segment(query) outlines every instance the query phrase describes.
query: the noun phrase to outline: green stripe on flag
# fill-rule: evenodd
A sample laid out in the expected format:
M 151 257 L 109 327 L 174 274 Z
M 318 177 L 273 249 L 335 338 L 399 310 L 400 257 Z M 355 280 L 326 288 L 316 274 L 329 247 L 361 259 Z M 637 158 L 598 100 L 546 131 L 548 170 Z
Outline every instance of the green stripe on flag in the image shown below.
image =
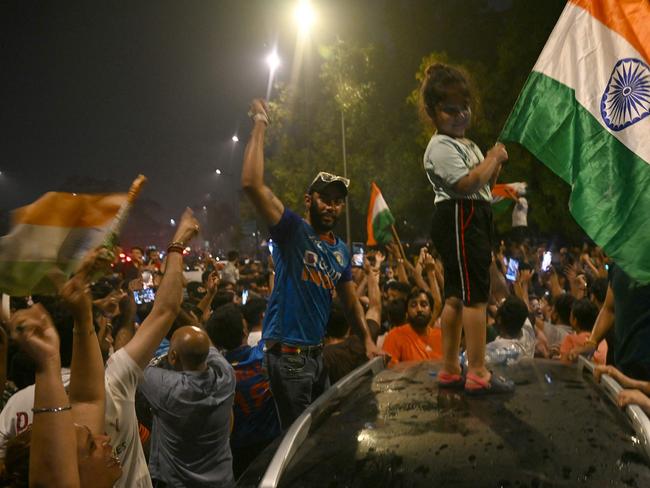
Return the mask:
M 492 205 L 492 210 L 494 214 L 500 214 L 505 213 L 510 210 L 514 201 L 510 199 L 503 199 L 493 204 Z
M 650 282 L 650 165 L 625 146 L 605 129 L 594 116 L 578 103 L 573 89 L 537 72 L 532 72 L 501 134 L 500 140 L 519 142 L 572 187 L 569 207 L 575 219 L 591 237 L 631 276 L 641 282 Z
M 0 292 L 15 296 L 42 295 L 56 295 L 58 291 L 52 280 L 48 277 L 54 272 L 61 272 L 62 279 L 65 281 L 76 268 L 78 261 L 69 261 L 57 263 L 53 262 L 19 261 L 0 261 Z
M 376 241 L 379 245 L 383 245 L 393 240 L 391 228 L 395 221 L 389 209 L 385 209 L 374 216 L 372 224 L 374 236 Z

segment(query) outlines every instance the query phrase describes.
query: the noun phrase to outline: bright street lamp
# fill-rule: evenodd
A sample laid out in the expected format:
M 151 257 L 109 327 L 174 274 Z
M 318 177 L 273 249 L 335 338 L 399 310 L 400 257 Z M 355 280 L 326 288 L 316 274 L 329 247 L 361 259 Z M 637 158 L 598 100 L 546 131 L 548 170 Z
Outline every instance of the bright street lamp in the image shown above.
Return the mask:
M 295 20 L 299 27 L 301 33 L 305 34 L 309 31 L 315 20 L 315 12 L 311 4 L 310 0 L 300 0 L 294 12 L 294 16 Z
M 237 135 L 233 135 L 232 137 L 232 141 L 236 143 L 239 142 L 239 139 Z
M 274 49 L 266 58 L 266 62 L 269 68 L 271 73 L 273 74 L 279 66 L 281 61 L 280 60 L 279 56 L 276 49 Z
M 217 175 L 221 175 L 222 173 L 220 169 L 216 169 L 215 172 Z
M 269 100 L 270 98 L 274 76 L 277 69 L 280 65 L 281 61 L 277 52 L 277 49 L 273 48 L 275 49 L 266 57 L 266 63 L 269 68 L 269 75 L 266 93 L 266 100 Z

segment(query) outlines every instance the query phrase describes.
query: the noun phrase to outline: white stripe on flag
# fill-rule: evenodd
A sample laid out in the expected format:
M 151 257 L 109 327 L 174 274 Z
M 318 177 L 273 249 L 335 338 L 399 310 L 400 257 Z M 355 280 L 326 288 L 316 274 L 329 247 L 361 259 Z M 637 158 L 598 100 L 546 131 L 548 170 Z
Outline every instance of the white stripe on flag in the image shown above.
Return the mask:
M 101 244 L 108 228 L 75 228 L 51 226 L 24 224 L 16 224 L 8 235 L 0 238 L 0 261 L 41 262 L 56 262 L 60 260 L 79 259 L 89 250 Z
M 591 113 L 604 129 L 608 131 L 650 165 L 650 116 L 620 131 L 613 131 L 604 123 L 601 113 L 600 104 L 614 68 L 618 61 L 625 58 L 634 58 L 647 62 L 627 40 L 603 24 L 583 9 L 568 2 L 533 70 L 550 77 L 575 90 L 576 100 Z

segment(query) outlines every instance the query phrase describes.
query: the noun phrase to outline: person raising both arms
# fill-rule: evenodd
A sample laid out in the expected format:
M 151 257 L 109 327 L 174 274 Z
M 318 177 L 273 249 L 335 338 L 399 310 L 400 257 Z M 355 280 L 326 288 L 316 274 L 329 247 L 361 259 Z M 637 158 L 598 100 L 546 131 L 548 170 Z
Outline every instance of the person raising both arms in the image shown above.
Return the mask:
M 492 375 L 485 365 L 486 327 L 486 305 L 489 297 L 491 252 L 493 237 L 491 202 L 491 190 L 508 155 L 504 146 L 498 142 L 484 157 L 477 145 L 464 136 L 471 122 L 471 106 L 474 100 L 467 77 L 460 69 L 447 65 L 438 63 L 429 67 L 421 87 L 421 105 L 437 132 L 432 136 L 424 155 L 424 167 L 435 194 L 432 234 L 433 243 L 441 256 L 445 271 L 445 302 L 441 317 L 443 352 L 443 368 L 438 375 L 440 387 L 463 388 L 467 394 L 476 395 L 513 391 L 513 382 Z M 463 328 L 465 333 L 469 369 L 463 377 L 459 360 L 460 341 Z
M 356 296 L 351 274 L 350 254 L 344 242 L 334 235 L 333 230 L 344 208 L 349 184 L 348 179 L 323 172 L 318 173 L 309 186 L 304 196 L 305 213 L 304 218 L 287 209 L 264 182 L 264 137 L 269 122 L 266 104 L 257 98 L 251 103 L 250 112 L 254 125 L 244 156 L 242 179 L 243 190 L 257 210 L 270 226 L 270 233 L 275 245 L 272 254 L 275 265 L 275 284 L 264 319 L 262 339 L 266 348 L 265 358 L 272 392 L 279 412 L 282 428 L 286 429 L 328 385 L 321 352 L 333 296 L 335 290 L 340 298 L 349 323 L 356 328 L 363 339 L 368 357 L 382 355 L 370 336 L 362 307 Z

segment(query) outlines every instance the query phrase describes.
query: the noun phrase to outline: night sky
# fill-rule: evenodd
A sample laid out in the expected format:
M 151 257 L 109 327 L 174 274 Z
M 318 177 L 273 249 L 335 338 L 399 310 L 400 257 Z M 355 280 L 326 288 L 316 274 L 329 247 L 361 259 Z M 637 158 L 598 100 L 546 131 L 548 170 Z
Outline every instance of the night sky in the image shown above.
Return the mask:
M 95 2 L 82 1 L 42 2 L 20 0 L 0 2 L 0 129 L 0 213 L 6 217 L 7 211 L 30 202 L 46 191 L 65 189 L 72 191 L 125 191 L 139 172 L 150 178 L 142 197 L 161 204 L 160 223 L 177 216 L 185 205 L 199 206 L 210 193 L 217 201 L 224 193 L 236 191 L 244 144 L 251 127 L 246 115 L 249 99 L 264 95 L 269 74 L 264 59 L 276 43 L 283 63 L 276 78 L 289 82 L 297 30 L 293 17 L 296 0 L 109 1 Z M 390 45 L 391 40 L 385 38 L 380 11 L 387 0 L 326 0 L 312 2 L 319 11 L 308 55 L 317 56 L 317 45 L 354 37 L 362 43 L 380 42 Z M 397 0 L 406 16 L 418 15 L 418 8 L 433 8 L 430 0 Z M 317 76 L 316 68 L 305 59 L 301 76 Z M 237 146 L 230 138 L 236 133 L 241 139 Z M 412 77 L 417 65 L 403 74 Z M 432 48 L 422 43 L 423 55 Z M 508 0 L 492 0 L 493 7 Z M 224 172 L 220 177 L 214 173 L 217 167 Z
M 286 52 L 291 50 L 290 36 L 296 36 L 292 21 L 292 2 L 239 0 L 235 1 L 201 1 L 57 2 L 53 3 L 24 1 L 2 2 L 1 89 L 0 209 L 7 210 L 29 202 L 48 190 L 57 190 L 71 177 L 90 176 L 115 183 L 109 190 L 127 190 L 129 183 L 140 171 L 150 178 L 144 195 L 158 202 L 173 215 L 186 205 L 196 204 L 207 192 L 217 192 L 228 177 L 234 179 L 241 162 L 244 141 L 250 126 L 245 115 L 250 98 L 265 93 L 268 71 L 263 59 L 277 39 Z M 230 138 L 237 132 L 242 139 L 237 148 Z M 289 74 L 286 59 L 278 77 Z M 221 168 L 225 174 L 218 178 L 214 169 Z

